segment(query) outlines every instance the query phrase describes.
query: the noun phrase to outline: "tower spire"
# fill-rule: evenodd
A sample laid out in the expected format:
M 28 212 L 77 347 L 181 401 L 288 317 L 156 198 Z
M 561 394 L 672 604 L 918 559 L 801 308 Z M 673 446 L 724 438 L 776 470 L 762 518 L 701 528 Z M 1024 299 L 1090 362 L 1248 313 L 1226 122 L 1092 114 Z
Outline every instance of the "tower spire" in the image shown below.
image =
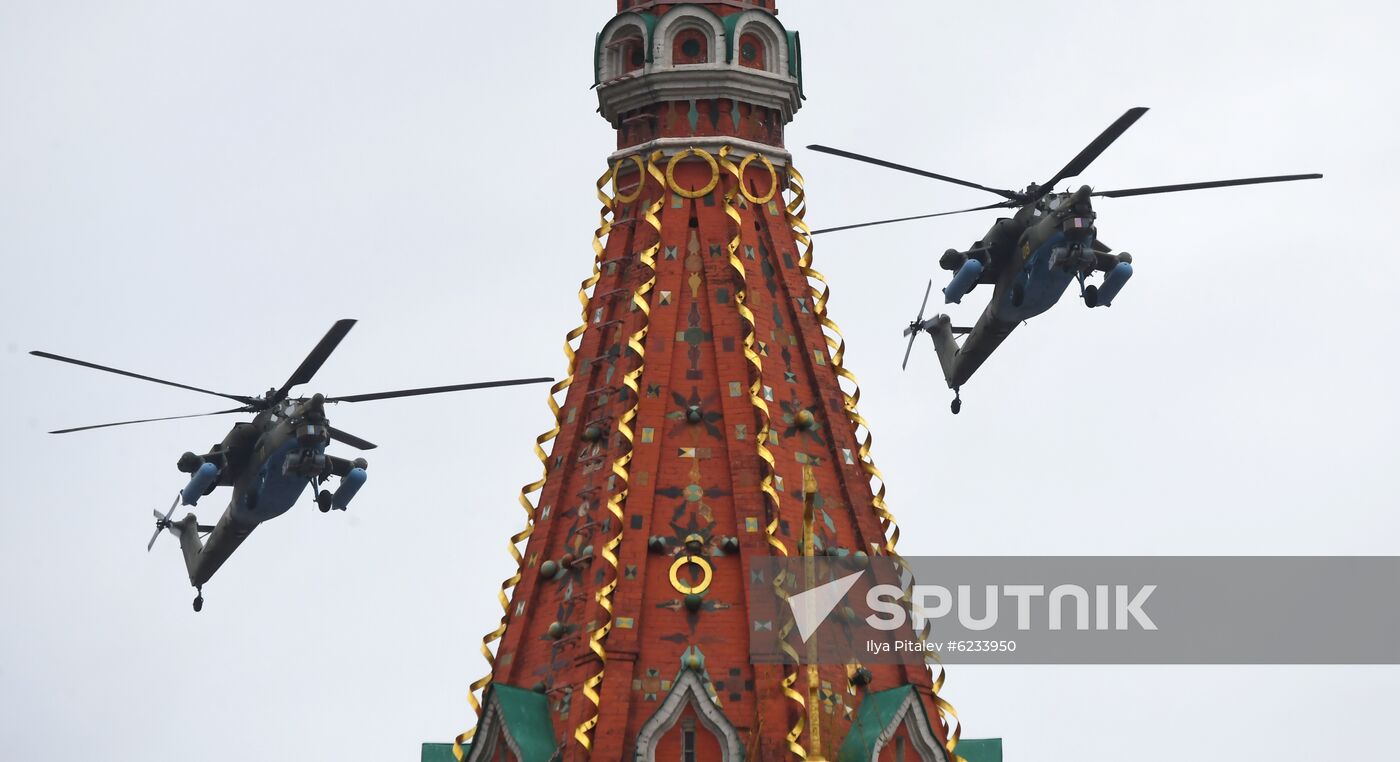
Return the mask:
M 775 557 L 888 555 L 894 553 L 894 530 L 849 372 L 843 366 L 844 344 L 826 314 L 828 291 L 812 264 L 802 182 L 785 147 L 784 129 L 802 105 L 800 37 L 782 25 L 770 0 L 670 3 L 621 0 L 618 13 L 600 32 L 594 61 L 600 112 L 618 130 L 617 146 L 596 186 L 602 204 L 591 273 L 581 284 L 582 323 L 567 335 L 568 376 L 551 390 L 557 425 L 537 440 L 545 475 L 521 491 L 529 523 L 512 541 L 520 569 L 502 585 L 503 623 L 482 645 L 493 661 L 491 675 L 472 686 L 482 690 L 480 724 L 470 746 L 470 760 L 687 760 L 894 759 L 896 743 L 901 759 L 947 762 L 947 732 L 928 670 L 904 665 L 803 664 L 753 664 L 749 654 L 751 581 L 757 562 Z M 886 690 L 870 707 L 905 706 L 876 727 L 861 706 Z

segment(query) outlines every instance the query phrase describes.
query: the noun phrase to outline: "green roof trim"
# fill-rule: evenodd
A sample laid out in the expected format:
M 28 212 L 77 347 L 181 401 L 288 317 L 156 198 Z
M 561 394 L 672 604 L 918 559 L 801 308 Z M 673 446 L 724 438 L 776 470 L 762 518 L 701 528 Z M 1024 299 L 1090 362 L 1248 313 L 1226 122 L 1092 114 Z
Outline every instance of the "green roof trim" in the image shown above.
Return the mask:
M 789 51 L 789 75 L 797 79 L 799 86 L 799 94 L 802 99 L 806 99 L 802 68 L 802 60 L 800 34 L 796 31 L 787 32 Z
M 606 27 L 595 36 L 595 54 L 594 58 L 595 86 L 601 83 L 599 74 L 602 66 L 603 35 L 615 20 L 628 16 L 634 16 L 640 19 L 646 31 L 644 38 L 644 49 L 645 61 L 649 63 L 654 62 L 654 50 L 653 39 L 658 20 L 654 13 L 629 11 L 617 15 Z
M 547 698 L 542 693 L 493 682 L 483 700 L 488 721 L 494 721 L 493 710 L 498 710 L 503 732 L 512 739 L 520 751 L 519 762 L 549 762 L 555 755 L 557 745 Z
M 458 762 L 453 752 L 453 743 L 422 743 L 420 762 Z M 470 744 L 464 744 L 463 749 L 469 752 Z
M 897 712 L 914 691 L 911 685 L 870 693 L 863 700 L 837 756 L 838 762 L 868 762 L 874 755 L 876 743 L 883 732 L 894 720 Z
M 955 752 L 969 762 L 1002 762 L 1002 739 L 998 738 L 991 739 L 963 739 L 957 744 Z
M 802 69 L 800 39 L 799 33 L 795 31 L 788 31 L 777 16 L 767 16 L 774 22 L 786 37 L 789 52 L 788 61 L 788 75 L 798 80 L 799 86 L 799 93 L 805 101 L 806 96 L 802 86 Z M 726 15 L 723 20 L 727 47 L 725 62 L 730 63 L 736 63 L 735 52 L 735 47 L 737 43 L 737 29 L 740 18 L 750 11 Z

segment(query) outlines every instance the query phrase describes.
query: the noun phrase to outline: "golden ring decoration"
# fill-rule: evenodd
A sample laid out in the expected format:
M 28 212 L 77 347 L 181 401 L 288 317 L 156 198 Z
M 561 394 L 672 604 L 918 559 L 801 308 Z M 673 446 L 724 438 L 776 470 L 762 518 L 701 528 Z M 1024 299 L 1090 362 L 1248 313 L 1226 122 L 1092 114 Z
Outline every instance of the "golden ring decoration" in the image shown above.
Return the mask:
M 666 167 L 666 177 L 669 188 L 682 197 L 690 199 L 697 199 L 709 195 L 718 185 L 720 178 L 720 171 L 717 161 L 708 151 L 692 147 L 680 151 L 671 158 Z M 705 160 L 712 173 L 711 179 L 703 189 L 696 191 L 685 189 L 676 182 L 674 172 L 676 165 L 682 160 L 690 156 L 697 156 Z
M 742 160 L 739 166 L 739 174 L 742 179 L 751 163 L 756 160 L 760 160 L 770 175 L 770 189 L 766 196 L 760 197 L 753 196 L 744 184 L 740 181 L 740 190 L 743 196 L 751 203 L 758 205 L 766 204 L 774 198 L 778 189 L 778 177 L 775 167 L 767 157 L 759 153 L 752 153 Z
M 707 591 L 711 584 L 713 576 L 713 569 L 707 560 L 700 556 L 683 555 L 677 558 L 670 568 L 669 573 L 670 582 L 675 590 L 682 594 L 702 594 Z M 679 575 L 681 568 L 692 564 L 697 566 L 703 571 L 703 577 L 700 583 L 694 586 L 687 585 L 680 580 Z
M 612 192 L 616 202 L 625 204 L 634 202 L 639 198 L 645 185 L 646 175 L 644 163 L 639 155 L 635 154 L 617 160 L 613 167 L 611 180 Z M 629 195 L 624 195 L 619 192 L 618 179 L 621 173 L 622 166 L 625 161 L 631 161 L 637 169 L 638 177 L 638 184 L 635 192 Z

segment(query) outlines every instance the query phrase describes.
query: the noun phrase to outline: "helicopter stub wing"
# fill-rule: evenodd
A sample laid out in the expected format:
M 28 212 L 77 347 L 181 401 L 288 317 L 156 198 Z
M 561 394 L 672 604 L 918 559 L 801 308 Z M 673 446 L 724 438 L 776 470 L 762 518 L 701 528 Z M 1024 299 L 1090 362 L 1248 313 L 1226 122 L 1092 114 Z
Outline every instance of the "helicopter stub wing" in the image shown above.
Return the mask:
M 1094 255 L 1095 259 L 1094 269 L 1097 271 L 1107 272 L 1111 271 L 1118 265 L 1120 261 L 1117 256 L 1104 252 L 1095 251 Z

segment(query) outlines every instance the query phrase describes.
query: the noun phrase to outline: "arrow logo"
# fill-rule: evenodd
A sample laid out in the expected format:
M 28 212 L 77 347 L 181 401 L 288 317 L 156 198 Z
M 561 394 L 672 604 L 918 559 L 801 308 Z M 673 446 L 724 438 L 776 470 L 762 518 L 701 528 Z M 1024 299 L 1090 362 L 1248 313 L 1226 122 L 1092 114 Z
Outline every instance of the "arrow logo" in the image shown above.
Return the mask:
M 863 572 L 856 572 L 787 598 L 791 608 L 801 639 L 805 643 L 848 593 Z

